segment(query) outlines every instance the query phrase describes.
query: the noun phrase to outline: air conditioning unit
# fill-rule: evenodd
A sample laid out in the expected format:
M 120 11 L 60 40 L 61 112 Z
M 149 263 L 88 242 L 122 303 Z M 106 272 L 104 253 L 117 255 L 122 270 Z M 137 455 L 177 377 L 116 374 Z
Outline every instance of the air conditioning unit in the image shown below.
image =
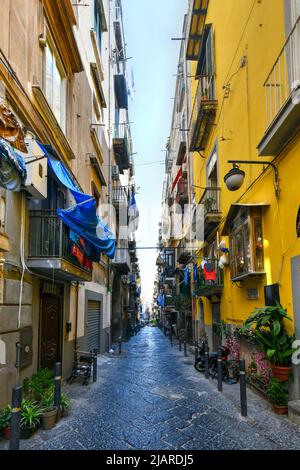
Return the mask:
M 37 143 L 34 139 L 26 139 L 25 142 L 28 152 L 28 154 L 22 153 L 26 164 L 27 176 L 25 183 L 25 188 L 28 193 L 35 199 L 47 199 L 47 157 L 41 158 L 43 156 L 43 152 Z
M 119 174 L 120 176 L 119 167 L 117 165 L 113 165 L 112 168 L 112 179 L 115 180 L 119 180 Z

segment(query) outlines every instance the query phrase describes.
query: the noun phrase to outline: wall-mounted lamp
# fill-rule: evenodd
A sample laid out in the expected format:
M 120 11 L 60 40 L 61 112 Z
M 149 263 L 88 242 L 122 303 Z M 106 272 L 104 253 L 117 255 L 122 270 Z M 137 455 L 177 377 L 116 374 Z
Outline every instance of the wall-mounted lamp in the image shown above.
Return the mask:
M 279 187 L 279 179 L 278 170 L 277 166 L 273 163 L 268 161 L 263 161 L 241 160 L 229 160 L 228 163 L 233 163 L 233 168 L 225 175 L 224 180 L 226 184 L 228 190 L 233 191 L 239 190 L 244 181 L 245 176 L 245 172 L 239 168 L 238 164 L 253 164 L 266 165 L 271 166 L 274 171 L 274 175 L 275 191 L 276 197 L 279 197 L 280 192 Z

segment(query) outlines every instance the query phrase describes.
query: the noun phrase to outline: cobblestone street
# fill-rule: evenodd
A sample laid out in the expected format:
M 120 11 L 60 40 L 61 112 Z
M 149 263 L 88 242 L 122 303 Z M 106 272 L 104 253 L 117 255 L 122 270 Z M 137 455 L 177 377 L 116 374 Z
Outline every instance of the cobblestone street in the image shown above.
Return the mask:
M 267 403 L 248 390 L 248 418 L 241 418 L 239 412 L 239 386 L 225 385 L 222 396 L 216 389 L 216 382 L 207 380 L 194 369 L 191 352 L 186 359 L 183 352 L 179 352 L 177 343 L 172 349 L 169 342 L 158 328 L 145 327 L 123 347 L 123 354 L 105 355 L 100 357 L 98 363 L 98 382 L 85 387 L 80 384 L 74 384 L 66 387 L 67 392 L 73 397 L 71 415 L 61 420 L 52 431 L 40 431 L 28 441 L 21 440 L 21 449 L 107 449 L 111 450 L 134 449 L 162 450 L 182 449 L 187 450 L 202 449 L 300 449 L 300 429 L 286 418 L 275 415 Z

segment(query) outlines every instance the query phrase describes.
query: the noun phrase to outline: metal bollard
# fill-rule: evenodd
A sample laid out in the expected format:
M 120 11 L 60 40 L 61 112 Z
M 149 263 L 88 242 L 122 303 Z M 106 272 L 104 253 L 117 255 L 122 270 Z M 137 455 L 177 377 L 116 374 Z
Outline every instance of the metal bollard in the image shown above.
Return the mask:
M 170 331 L 170 342 L 172 348 L 173 346 L 173 341 L 172 328 Z
M 182 349 L 182 340 L 180 336 L 179 338 L 179 351 L 183 350 Z
M 184 354 L 186 358 L 187 356 L 187 344 L 185 338 L 184 340 Z
M 54 396 L 54 405 L 57 409 L 57 419 L 60 415 L 60 411 L 61 393 L 61 389 L 62 369 L 62 363 L 58 361 L 55 365 L 54 369 L 55 375 L 54 379 L 55 383 Z
M 108 331 L 107 333 L 107 353 L 109 353 L 110 347 L 110 335 Z
M 18 385 L 13 387 L 12 396 L 12 406 L 11 429 L 11 435 L 9 443 L 9 450 L 19 450 L 20 432 L 21 407 L 22 399 L 22 387 Z
M 97 382 L 97 356 L 98 350 L 95 348 L 93 351 L 93 382 Z
M 218 351 L 217 362 L 217 366 L 218 384 L 218 391 L 221 392 L 222 392 L 222 351 L 219 347 Z
M 241 412 L 241 416 L 246 417 L 247 415 L 247 400 L 246 381 L 245 362 L 245 360 L 241 358 L 240 363 L 240 392 Z
M 122 350 L 122 340 L 120 336 L 119 338 L 119 354 L 121 354 Z
M 208 379 L 209 377 L 209 349 L 207 341 L 206 340 L 204 344 L 205 354 L 205 359 L 204 357 L 205 365 L 205 378 Z
M 198 357 L 198 347 L 196 342 L 195 347 L 195 363 L 197 361 Z

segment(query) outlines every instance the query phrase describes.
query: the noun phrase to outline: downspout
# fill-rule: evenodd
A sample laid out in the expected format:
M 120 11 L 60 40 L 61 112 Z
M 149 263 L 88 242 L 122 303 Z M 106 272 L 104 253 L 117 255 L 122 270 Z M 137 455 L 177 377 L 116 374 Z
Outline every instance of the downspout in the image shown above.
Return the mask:
M 76 309 L 75 326 L 75 334 L 74 345 L 74 349 L 75 361 L 76 359 L 77 341 L 78 333 L 78 306 L 79 302 L 78 298 L 79 290 L 79 283 L 77 280 L 76 287 Z
M 112 131 L 111 126 L 111 66 L 113 62 L 111 54 L 111 15 L 112 17 L 111 4 L 112 0 L 109 0 L 109 16 L 108 39 L 108 141 L 108 155 L 109 159 L 108 164 L 108 191 L 109 221 L 109 226 L 112 226 L 111 199 L 111 176 L 112 171 L 111 150 L 111 145 L 112 141 L 111 136 Z M 109 339 L 108 350 L 110 349 L 111 339 L 112 329 L 111 331 L 112 323 L 112 298 L 111 294 L 112 286 L 110 285 L 111 281 L 111 262 L 110 258 L 107 258 L 108 262 L 107 273 L 107 302 L 106 304 L 109 309 L 110 319 L 110 332 Z
M 21 278 L 20 282 L 19 303 L 17 323 L 17 330 L 19 331 L 21 326 L 22 304 L 23 293 L 24 281 L 24 277 L 26 269 L 25 256 L 25 195 L 23 191 L 21 193 L 21 210 L 20 233 L 20 258 L 22 270 Z M 17 376 L 17 383 L 19 384 L 20 377 L 19 362 L 19 357 L 20 345 L 21 344 L 17 343 L 17 358 L 16 362 Z

